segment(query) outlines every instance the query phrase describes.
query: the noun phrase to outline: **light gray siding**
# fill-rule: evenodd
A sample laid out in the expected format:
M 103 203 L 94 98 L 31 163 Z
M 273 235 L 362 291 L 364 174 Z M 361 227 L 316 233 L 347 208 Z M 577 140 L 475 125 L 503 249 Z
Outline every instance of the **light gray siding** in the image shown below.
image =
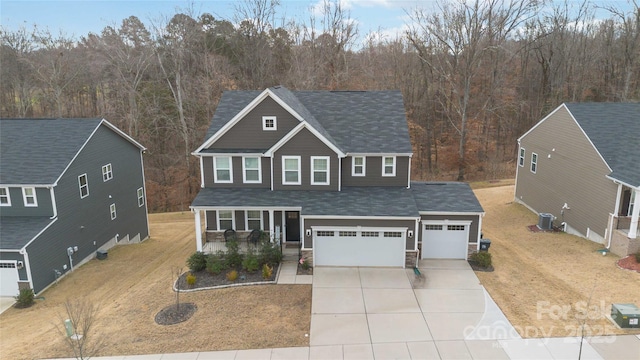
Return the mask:
M 214 168 L 213 161 L 213 157 L 205 156 L 203 159 L 204 187 L 241 188 L 270 188 L 271 182 L 271 171 L 270 169 L 271 165 L 270 158 L 260 157 L 261 165 L 262 183 L 243 183 L 243 168 L 242 166 L 243 156 L 232 156 L 233 179 L 233 183 L 215 183 L 213 174 Z
M 352 176 L 352 166 L 353 156 L 348 156 L 342 160 L 342 186 L 407 186 L 408 182 L 408 170 L 411 159 L 407 156 L 396 156 L 396 175 L 392 177 L 382 176 L 382 156 L 366 156 L 366 176 Z
M 24 206 L 24 201 L 21 187 L 9 187 L 9 191 L 11 203 L 11 206 L 6 206 L 0 207 L 0 211 L 2 212 L 2 216 L 53 216 L 53 206 L 52 206 L 50 190 L 43 187 L 36 187 L 35 189 L 37 201 L 37 207 Z
M 273 163 L 274 171 L 273 173 L 275 190 L 325 190 L 338 191 L 339 158 L 336 153 L 327 146 L 307 129 L 303 129 L 275 152 Z M 282 156 L 301 156 L 301 185 L 282 185 Z M 330 156 L 330 169 L 329 173 L 330 185 L 311 185 L 311 156 Z
M 394 227 L 407 228 L 407 230 L 415 230 L 415 220 L 389 220 L 388 218 L 382 219 L 340 219 L 304 219 L 304 225 L 305 229 L 309 229 L 314 226 L 357 227 L 355 226 L 368 227 Z M 415 250 L 415 239 L 406 237 L 406 250 Z M 304 239 L 304 247 L 308 249 L 312 249 L 312 236 L 306 236 L 305 232 Z
M 239 121 L 208 149 L 269 149 L 279 140 L 301 122 L 295 118 L 288 112 L 273 100 L 269 97 L 267 97 L 244 117 Z M 276 116 L 277 120 L 277 131 L 264 131 L 262 127 L 262 116 Z
M 610 173 L 607 166 L 568 112 L 564 108 L 560 108 L 521 139 L 521 147 L 525 149 L 524 167 L 518 167 L 515 195 L 516 200 L 524 203 L 538 213 L 551 213 L 557 217 L 556 226 L 563 220 L 585 236 L 588 229 L 604 237 L 609 215 L 614 211 L 617 189 L 613 182 L 604 177 Z M 530 171 L 532 153 L 536 153 L 538 157 L 536 173 Z M 562 208 L 565 203 L 571 208 L 562 212 Z
M 470 224 L 468 243 L 477 243 L 478 235 L 479 219 L 480 215 L 421 215 L 421 221 L 442 221 L 446 220 L 453 221 L 471 221 L 471 226 Z M 423 241 L 422 236 L 422 230 L 425 224 L 421 223 L 421 227 L 419 231 L 418 230 L 419 241 Z

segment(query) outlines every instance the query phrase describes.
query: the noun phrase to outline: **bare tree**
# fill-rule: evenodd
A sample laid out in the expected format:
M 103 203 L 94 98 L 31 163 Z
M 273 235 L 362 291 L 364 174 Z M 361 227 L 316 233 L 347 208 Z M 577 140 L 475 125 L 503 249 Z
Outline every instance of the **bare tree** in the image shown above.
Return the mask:
M 64 337 L 66 343 L 73 352 L 73 356 L 78 359 L 88 359 L 93 356 L 95 356 L 104 345 L 105 341 L 104 335 L 97 335 L 94 330 L 98 317 L 99 307 L 85 299 L 79 300 L 73 300 L 67 299 L 64 304 L 64 313 L 58 315 L 59 321 L 56 327 Z M 65 321 L 69 320 L 69 328 L 67 329 Z

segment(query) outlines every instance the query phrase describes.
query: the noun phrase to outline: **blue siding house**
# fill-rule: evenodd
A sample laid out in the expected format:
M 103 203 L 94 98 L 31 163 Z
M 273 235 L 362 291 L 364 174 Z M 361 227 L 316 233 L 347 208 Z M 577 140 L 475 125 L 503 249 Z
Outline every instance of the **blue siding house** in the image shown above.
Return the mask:
M 0 296 L 15 296 L 21 288 L 32 288 L 37 295 L 74 268 L 96 256 L 97 250 L 105 250 L 119 243 L 135 243 L 145 240 L 149 234 L 142 153 L 147 149 L 103 118 L 88 119 L 0 119 Z

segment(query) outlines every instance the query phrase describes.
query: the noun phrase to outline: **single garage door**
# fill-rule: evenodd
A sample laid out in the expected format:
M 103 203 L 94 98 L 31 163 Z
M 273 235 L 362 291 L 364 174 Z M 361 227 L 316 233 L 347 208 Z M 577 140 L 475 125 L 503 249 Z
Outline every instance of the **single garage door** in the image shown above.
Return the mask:
M 321 229 L 313 228 L 313 235 L 314 265 L 319 266 L 352 266 L 375 267 L 404 267 L 405 259 L 406 228 L 361 228 Z
M 0 262 L 0 296 L 15 296 L 19 294 L 18 282 L 19 278 L 18 273 L 15 262 Z
M 423 224 L 422 241 L 422 259 L 467 259 L 469 229 L 470 224 L 432 223 Z

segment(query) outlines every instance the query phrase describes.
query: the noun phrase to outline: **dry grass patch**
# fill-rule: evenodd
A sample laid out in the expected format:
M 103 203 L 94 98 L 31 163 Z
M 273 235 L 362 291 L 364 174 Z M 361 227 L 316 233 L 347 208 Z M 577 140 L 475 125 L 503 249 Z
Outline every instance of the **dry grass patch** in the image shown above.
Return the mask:
M 598 252 L 603 246 L 585 239 L 563 233 L 529 232 L 526 226 L 537 223 L 537 216 L 524 207 L 513 202 L 514 186 L 506 186 L 474 190 L 486 213 L 483 222 L 484 237 L 492 240 L 490 251 L 493 256 L 494 273 L 476 272 L 479 279 L 508 318 L 523 337 L 568 336 L 580 336 L 580 327 L 584 322 L 586 335 L 621 334 L 640 333 L 639 330 L 619 330 L 607 319 L 612 303 L 634 303 L 640 305 L 640 293 L 638 289 L 640 274 L 619 269 L 615 264 L 620 258 L 612 254 L 605 256 Z
M 266 285 L 184 293 L 180 293 L 180 301 L 196 303 L 197 310 L 192 318 L 180 324 L 165 326 L 155 324 L 154 317 L 162 308 L 175 303 L 172 271 L 176 266 L 186 269 L 185 260 L 195 249 L 194 221 L 191 213 L 150 214 L 151 238 L 140 244 L 111 248 L 106 261 L 92 260 L 43 293 L 45 300 L 36 300 L 36 305 L 28 309 L 9 309 L 0 315 L 0 359 L 23 359 L 67 357 L 72 355 L 54 326 L 67 298 L 84 298 L 100 306 L 95 332 L 105 339 L 105 346 L 98 355 L 117 355 L 281 347 L 308 346 L 311 303 L 311 285 Z

